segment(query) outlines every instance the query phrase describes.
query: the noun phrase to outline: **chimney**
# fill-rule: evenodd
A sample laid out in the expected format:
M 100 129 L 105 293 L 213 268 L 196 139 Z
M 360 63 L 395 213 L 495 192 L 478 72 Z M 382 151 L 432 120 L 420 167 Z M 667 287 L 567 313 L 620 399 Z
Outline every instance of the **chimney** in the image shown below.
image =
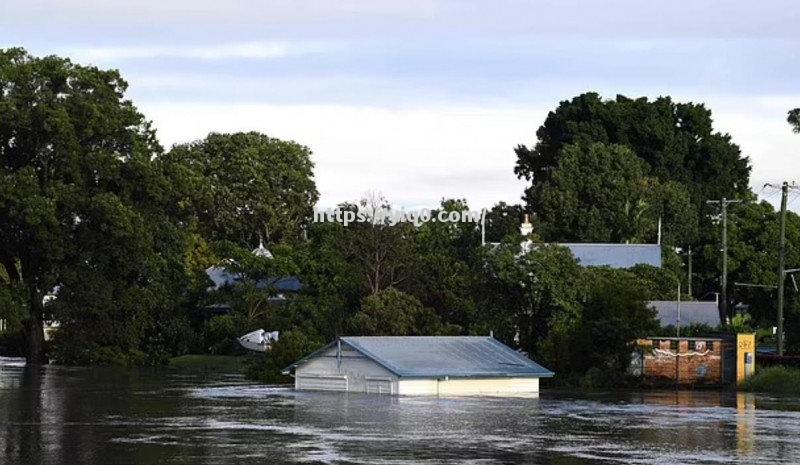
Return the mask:
M 530 223 L 530 218 L 529 214 L 525 214 L 523 223 L 522 223 L 520 228 L 520 232 L 523 237 L 526 237 L 530 235 L 533 231 L 533 226 L 531 222 Z

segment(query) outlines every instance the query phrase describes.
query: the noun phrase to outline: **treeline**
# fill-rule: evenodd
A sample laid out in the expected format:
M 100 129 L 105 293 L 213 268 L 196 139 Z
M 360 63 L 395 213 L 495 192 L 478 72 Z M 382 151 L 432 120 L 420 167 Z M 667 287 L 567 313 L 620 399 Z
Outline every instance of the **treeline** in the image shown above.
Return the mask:
M 267 357 L 252 366 L 251 375 L 275 381 L 281 368 L 339 334 L 490 334 L 525 351 L 556 372 L 600 381 L 625 369 L 631 339 L 659 330 L 645 299 L 674 299 L 678 282 L 688 290 L 687 251 L 693 250 L 692 298 L 719 291 L 719 224 L 705 200 L 724 197 L 744 200 L 729 211 L 729 282 L 773 284 L 777 281 L 777 215 L 768 203 L 757 203 L 748 186 L 750 165 L 730 137 L 713 131 L 710 112 L 701 105 L 673 103 L 669 98 L 604 100 L 591 92 L 561 103 L 538 130 L 535 147 L 517 146 L 516 174 L 531 181 L 521 205 L 498 204 L 487 214 L 486 237 L 493 245 L 481 246 L 481 230 L 473 223 L 357 224 L 312 223 L 312 210 L 318 198 L 309 148 L 256 133 L 212 134 L 202 140 L 163 149 L 148 121 L 124 95 L 127 85 L 118 72 L 77 65 L 58 57 L 34 58 L 21 49 L 0 50 L 0 315 L 10 328 L 0 335 L 0 344 L 23 351 L 33 363 L 48 358 L 67 364 L 161 364 L 176 354 L 236 351 L 235 337 L 260 327 L 281 332 L 282 338 Z M 546 244 L 557 242 L 655 242 L 660 218 L 663 227 L 663 269 L 641 266 L 626 270 L 580 268 L 567 249 Z M 732 302 L 747 305 L 755 323 L 764 326 L 774 323 L 774 295 L 764 288 L 732 289 Z M 297 295 L 277 301 L 275 287 L 258 285 L 267 278 L 297 276 L 304 286 Z M 800 218 L 789 214 L 787 267 L 800 267 Z M 211 291 L 206 269 L 221 265 L 245 278 L 238 284 Z M 787 290 L 789 345 L 800 343 L 797 293 Z M 524 252 L 518 226 L 525 212 L 534 216 L 533 245 Z M 42 320 L 61 323 L 50 344 L 43 343 Z M 441 210 L 467 210 L 465 201 L 442 200 Z M 384 198 L 361 199 L 369 208 L 389 208 Z M 274 257 L 268 258 L 250 253 L 262 240 Z M 219 315 L 202 311 L 224 302 L 232 311 Z M 359 208 L 357 201 L 341 208 Z

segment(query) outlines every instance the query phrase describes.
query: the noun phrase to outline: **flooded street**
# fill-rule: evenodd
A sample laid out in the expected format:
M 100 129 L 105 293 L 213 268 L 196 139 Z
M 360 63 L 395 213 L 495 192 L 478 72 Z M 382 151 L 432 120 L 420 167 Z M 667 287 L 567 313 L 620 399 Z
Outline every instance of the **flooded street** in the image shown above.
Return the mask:
M 745 463 L 749 464 L 800 463 L 800 403 L 750 395 L 704 391 L 618 393 L 590 396 L 544 391 L 539 399 L 463 398 L 453 399 L 395 397 L 298 392 L 286 388 L 251 385 L 237 375 L 169 370 L 132 370 L 49 367 L 30 369 L 7 361 L 0 363 L 0 464 L 40 464 L 81 463 L 114 464 L 155 463 L 184 464 L 273 463 L 464 463 L 481 464 L 504 463 L 577 464 L 588 463 Z

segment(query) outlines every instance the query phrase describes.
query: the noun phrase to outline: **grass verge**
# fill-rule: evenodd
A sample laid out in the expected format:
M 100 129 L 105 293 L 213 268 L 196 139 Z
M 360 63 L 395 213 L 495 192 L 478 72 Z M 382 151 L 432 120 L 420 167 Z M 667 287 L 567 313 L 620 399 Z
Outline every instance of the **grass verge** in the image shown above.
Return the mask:
M 740 389 L 751 392 L 759 392 L 784 395 L 800 396 L 800 369 L 780 366 L 761 368 L 751 377 L 739 385 Z

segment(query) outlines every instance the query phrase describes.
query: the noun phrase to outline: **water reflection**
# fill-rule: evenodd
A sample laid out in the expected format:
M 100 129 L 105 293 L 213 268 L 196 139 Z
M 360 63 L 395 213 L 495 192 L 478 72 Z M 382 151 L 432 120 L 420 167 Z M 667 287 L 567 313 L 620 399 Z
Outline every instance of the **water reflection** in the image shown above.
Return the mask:
M 546 390 L 539 399 L 466 398 L 447 399 L 294 392 L 284 388 L 249 385 L 239 378 L 220 374 L 192 373 L 163 370 L 135 371 L 12 367 L 0 365 L 0 451 L 5 463 L 144 463 L 211 464 L 250 461 L 274 463 L 532 463 L 555 464 L 608 463 L 799 463 L 800 455 L 800 403 L 739 393 L 710 391 L 662 391 L 587 395 Z

